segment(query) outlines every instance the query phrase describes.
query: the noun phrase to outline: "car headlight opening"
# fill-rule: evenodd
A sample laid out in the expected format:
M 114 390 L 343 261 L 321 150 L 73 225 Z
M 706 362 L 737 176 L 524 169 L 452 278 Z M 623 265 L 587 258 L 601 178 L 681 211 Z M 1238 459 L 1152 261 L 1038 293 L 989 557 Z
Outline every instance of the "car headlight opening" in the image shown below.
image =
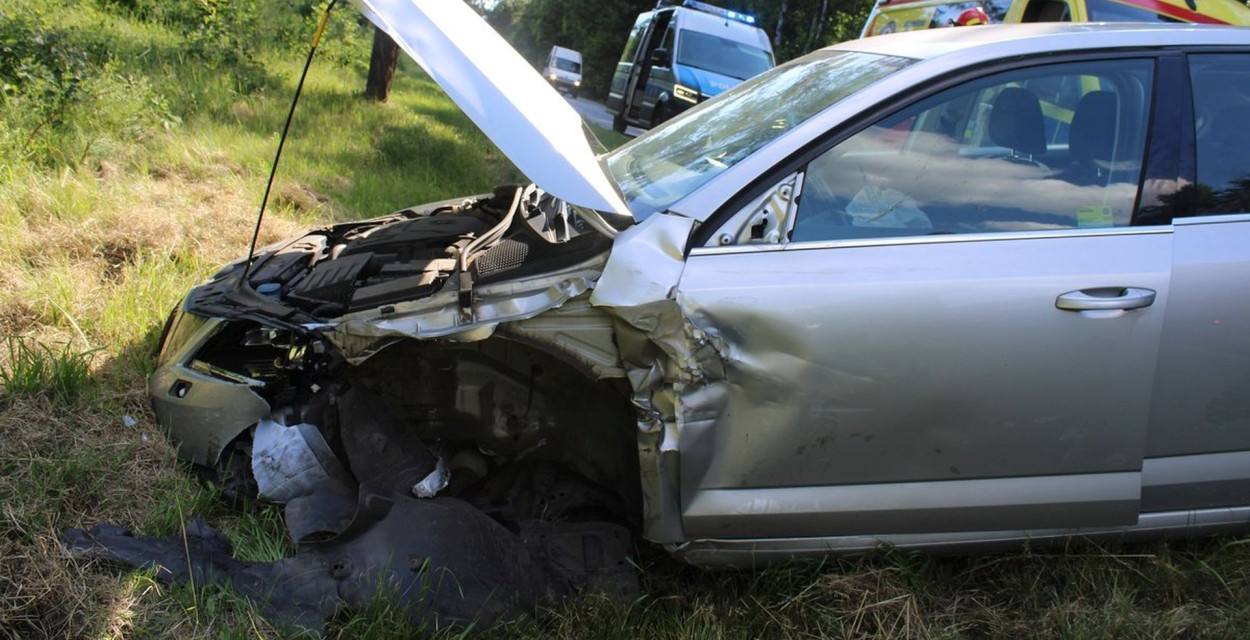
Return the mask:
M 673 93 L 674 97 L 692 103 L 698 103 L 700 98 L 700 94 L 697 90 L 675 83 Z

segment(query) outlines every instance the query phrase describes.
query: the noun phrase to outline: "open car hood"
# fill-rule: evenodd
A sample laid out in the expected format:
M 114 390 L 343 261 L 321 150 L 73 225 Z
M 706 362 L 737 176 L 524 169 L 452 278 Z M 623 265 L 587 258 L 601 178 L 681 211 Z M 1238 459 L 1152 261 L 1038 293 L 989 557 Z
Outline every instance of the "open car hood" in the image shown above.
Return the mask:
M 362 13 L 413 58 L 524 174 L 549 193 L 573 205 L 633 218 L 631 212 L 597 161 L 582 129 L 582 120 L 575 110 L 496 32 L 461 0 L 353 0 Z

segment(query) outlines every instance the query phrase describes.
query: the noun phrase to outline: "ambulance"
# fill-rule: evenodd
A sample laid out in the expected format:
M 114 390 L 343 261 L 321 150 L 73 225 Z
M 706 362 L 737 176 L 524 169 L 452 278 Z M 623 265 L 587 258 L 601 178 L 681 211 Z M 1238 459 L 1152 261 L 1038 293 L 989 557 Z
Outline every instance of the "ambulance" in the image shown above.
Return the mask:
M 880 0 L 873 9 L 861 33 L 861 37 L 921 29 L 1001 23 L 1046 22 L 1148 22 L 1250 25 L 1250 8 L 1238 0 L 978 0 L 959 2 L 947 0 Z

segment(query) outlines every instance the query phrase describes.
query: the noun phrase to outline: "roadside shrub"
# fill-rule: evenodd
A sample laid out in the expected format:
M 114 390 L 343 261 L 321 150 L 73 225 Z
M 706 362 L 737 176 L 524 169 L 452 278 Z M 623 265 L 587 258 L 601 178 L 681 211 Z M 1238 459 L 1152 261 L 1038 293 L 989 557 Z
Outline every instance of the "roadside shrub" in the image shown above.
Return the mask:
M 111 59 L 107 48 L 98 40 L 73 31 L 52 26 L 51 20 L 42 10 L 27 8 L 12 12 L 0 12 L 0 157 L 4 163 L 29 162 L 43 166 L 72 166 L 82 163 L 92 152 L 112 141 L 142 141 L 150 132 L 175 125 L 178 121 L 166 102 L 143 77 L 123 71 L 120 64 Z
M 86 6 L 64 0 L 12 0 L 0 6 L 0 174 L 22 162 L 42 167 L 75 167 L 98 158 L 112 158 L 117 150 L 145 142 L 154 134 L 200 113 L 217 114 L 232 108 L 241 98 L 277 87 L 277 76 L 262 59 L 269 51 L 293 58 L 304 55 L 327 0 L 97 0 Z M 321 64 L 361 68 L 367 64 L 372 31 L 348 2 L 341 2 L 330 23 L 319 54 Z

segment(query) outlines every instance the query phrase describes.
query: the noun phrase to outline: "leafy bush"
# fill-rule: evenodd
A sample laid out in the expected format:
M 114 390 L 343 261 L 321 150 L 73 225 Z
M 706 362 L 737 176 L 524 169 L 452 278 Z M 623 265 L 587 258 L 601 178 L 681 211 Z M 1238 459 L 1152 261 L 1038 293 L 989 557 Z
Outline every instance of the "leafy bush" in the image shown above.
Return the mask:
M 203 112 L 220 113 L 244 97 L 275 86 L 275 76 L 261 60 L 267 51 L 302 57 L 327 0 L 98 0 L 85 7 L 66 0 L 14 0 L 0 9 L 0 170 L 23 162 L 45 167 L 75 167 L 129 143 L 143 142 L 156 132 L 176 125 L 183 119 Z M 370 33 L 357 13 L 344 1 L 331 22 L 320 55 L 323 64 L 354 66 L 367 64 Z
M 29 9 L 11 14 L 0 13 L 0 156 L 9 162 L 28 161 L 40 165 L 70 166 L 81 163 L 96 146 L 109 140 L 142 140 L 150 131 L 175 125 L 178 120 L 165 101 L 142 76 L 123 71 L 121 65 L 112 59 L 104 43 L 71 30 L 52 26 L 52 19 L 44 11 Z

